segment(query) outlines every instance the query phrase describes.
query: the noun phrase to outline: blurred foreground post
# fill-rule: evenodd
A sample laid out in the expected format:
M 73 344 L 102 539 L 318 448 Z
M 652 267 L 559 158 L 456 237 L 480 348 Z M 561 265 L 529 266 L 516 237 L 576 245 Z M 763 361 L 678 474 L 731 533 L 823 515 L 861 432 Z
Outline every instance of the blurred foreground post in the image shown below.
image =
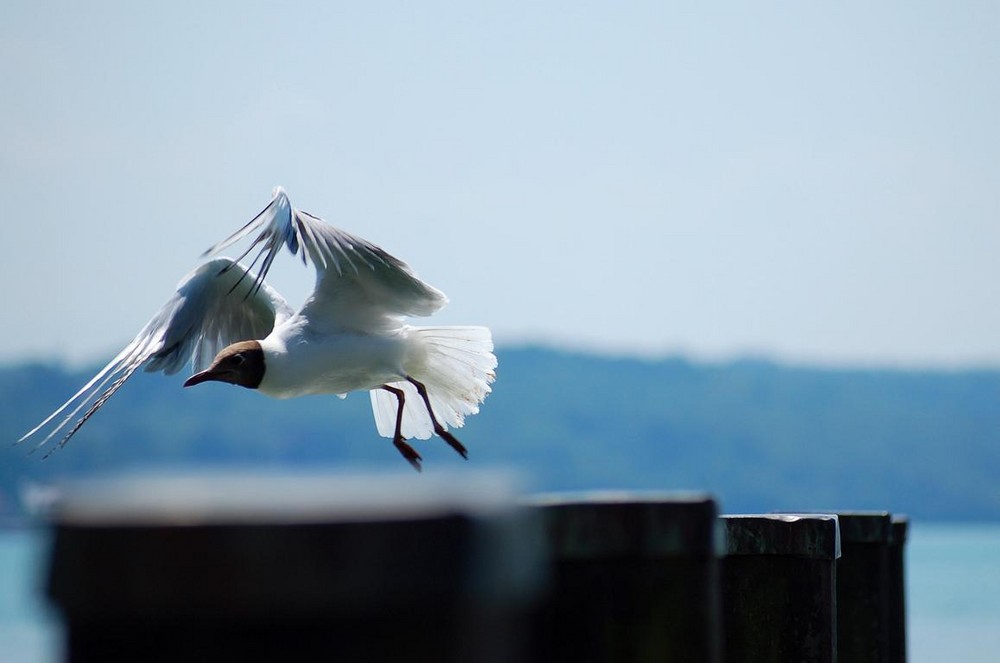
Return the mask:
M 725 660 L 732 663 L 791 661 L 798 663 L 837 663 L 837 558 L 841 555 L 837 517 L 833 515 L 725 515 L 720 518 L 725 525 L 727 554 L 722 563 L 722 593 Z
M 527 510 L 515 506 L 512 496 L 482 480 L 398 477 L 306 476 L 277 476 L 206 476 L 171 478 L 134 478 L 95 483 L 71 492 L 55 513 L 55 539 L 48 590 L 64 617 L 68 632 L 67 654 L 70 661 L 311 661 L 519 661 L 527 611 L 539 588 L 541 540 Z
M 550 549 L 550 594 L 534 623 L 532 661 L 639 661 L 718 662 L 720 639 L 717 557 L 719 532 L 716 503 L 708 496 L 697 494 L 591 493 L 576 495 L 539 496 L 530 502 L 542 514 Z
M 892 535 L 889 548 L 889 662 L 894 663 L 905 663 L 907 656 L 907 649 L 905 573 L 905 548 L 908 532 L 908 517 L 900 515 L 892 515 Z

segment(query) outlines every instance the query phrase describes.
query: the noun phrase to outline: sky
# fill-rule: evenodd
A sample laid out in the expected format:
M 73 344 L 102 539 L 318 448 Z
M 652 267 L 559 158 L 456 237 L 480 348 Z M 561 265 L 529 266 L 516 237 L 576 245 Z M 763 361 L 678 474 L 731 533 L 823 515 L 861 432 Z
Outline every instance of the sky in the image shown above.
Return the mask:
M 640 356 L 681 355 L 714 362 L 747 355 L 823 365 L 930 367 L 1000 366 L 1000 4 L 989 2 L 686 3 L 652 2 L 376 2 L 56 3 L 8 0 L 0 27 L 0 190 L 3 201 L 1 276 L 5 285 L 0 362 L 47 358 L 86 363 L 109 358 L 139 330 L 208 247 L 250 219 L 282 184 L 295 205 L 384 247 L 450 296 L 449 307 L 423 324 L 486 324 L 500 346 L 528 343 Z M 287 255 L 268 279 L 295 304 L 311 287 L 311 272 Z

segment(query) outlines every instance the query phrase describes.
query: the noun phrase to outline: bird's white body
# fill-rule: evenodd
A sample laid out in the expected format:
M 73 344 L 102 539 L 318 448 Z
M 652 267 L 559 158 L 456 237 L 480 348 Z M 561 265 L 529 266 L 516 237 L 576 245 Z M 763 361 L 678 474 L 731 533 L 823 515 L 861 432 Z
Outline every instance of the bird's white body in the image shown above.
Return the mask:
M 267 369 L 258 391 L 274 398 L 288 398 L 313 394 L 346 394 L 353 391 L 368 390 L 405 378 L 404 365 L 416 341 L 410 338 L 405 327 L 389 333 L 346 332 L 334 335 L 321 335 L 313 332 L 305 319 L 294 317 L 260 341 Z
M 388 437 L 418 470 L 420 456 L 402 441 L 409 436 L 424 439 L 436 433 L 465 456 L 465 448 L 447 432 L 448 426 L 460 427 L 467 415 L 474 414 L 489 392 L 497 364 L 490 332 L 486 327 L 416 327 L 403 323 L 406 316 L 428 316 L 447 304 L 445 294 L 425 283 L 403 262 L 374 245 L 292 207 L 284 191 L 278 187 L 269 205 L 244 227 L 205 253 L 211 255 L 258 231 L 250 247 L 237 260 L 221 257 L 204 262 L 178 284 L 177 290 L 127 347 L 66 403 L 20 439 L 25 441 L 52 424 L 39 447 L 69 425 L 60 447 L 140 368 L 174 374 L 188 361 L 202 371 L 188 380 L 186 386 L 212 380 L 237 383 L 276 398 L 369 391 L 378 432 Z M 316 268 L 316 288 L 297 312 L 263 279 L 282 246 Z M 257 275 L 238 261 L 263 244 L 253 264 L 263 259 Z M 241 368 L 249 347 L 254 359 Z

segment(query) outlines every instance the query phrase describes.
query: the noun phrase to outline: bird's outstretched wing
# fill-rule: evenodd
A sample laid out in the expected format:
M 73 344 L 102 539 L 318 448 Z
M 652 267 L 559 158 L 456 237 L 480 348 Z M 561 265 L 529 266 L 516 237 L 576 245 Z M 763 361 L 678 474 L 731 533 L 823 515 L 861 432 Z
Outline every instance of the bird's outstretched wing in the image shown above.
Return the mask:
M 18 443 L 44 434 L 36 449 L 69 427 L 56 448 L 62 447 L 97 410 L 141 367 L 150 372 L 161 371 L 169 375 L 177 372 L 190 360 L 198 371 L 205 367 L 222 347 L 237 341 L 263 338 L 278 324 L 294 313 L 283 298 L 244 266 L 228 258 L 216 258 L 201 265 L 183 279 L 172 296 L 126 347 L 71 398 L 37 426 L 23 436 Z
M 250 246 L 238 259 L 246 258 L 257 246 L 262 245 L 250 267 L 261 261 L 257 282 L 259 288 L 283 244 L 293 254 L 300 255 L 304 263 L 312 262 L 318 272 L 314 293 L 303 309 L 303 314 L 317 313 L 326 318 L 320 326 L 369 330 L 382 318 L 431 315 L 449 301 L 442 292 L 420 280 L 407 264 L 368 241 L 339 229 L 306 212 L 293 208 L 284 190 L 277 186 L 269 204 L 243 228 L 208 250 L 204 255 L 212 255 L 253 233 L 257 234 Z M 313 314 L 310 319 L 314 324 L 319 322 Z

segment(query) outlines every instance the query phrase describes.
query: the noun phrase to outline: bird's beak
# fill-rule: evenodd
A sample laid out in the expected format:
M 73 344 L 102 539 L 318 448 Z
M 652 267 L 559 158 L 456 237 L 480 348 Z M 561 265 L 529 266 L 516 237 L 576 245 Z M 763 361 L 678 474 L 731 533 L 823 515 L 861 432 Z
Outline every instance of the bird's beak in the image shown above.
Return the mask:
M 218 373 L 212 368 L 210 368 L 193 375 L 184 382 L 183 387 L 188 387 L 203 383 L 203 382 L 220 380 Z

